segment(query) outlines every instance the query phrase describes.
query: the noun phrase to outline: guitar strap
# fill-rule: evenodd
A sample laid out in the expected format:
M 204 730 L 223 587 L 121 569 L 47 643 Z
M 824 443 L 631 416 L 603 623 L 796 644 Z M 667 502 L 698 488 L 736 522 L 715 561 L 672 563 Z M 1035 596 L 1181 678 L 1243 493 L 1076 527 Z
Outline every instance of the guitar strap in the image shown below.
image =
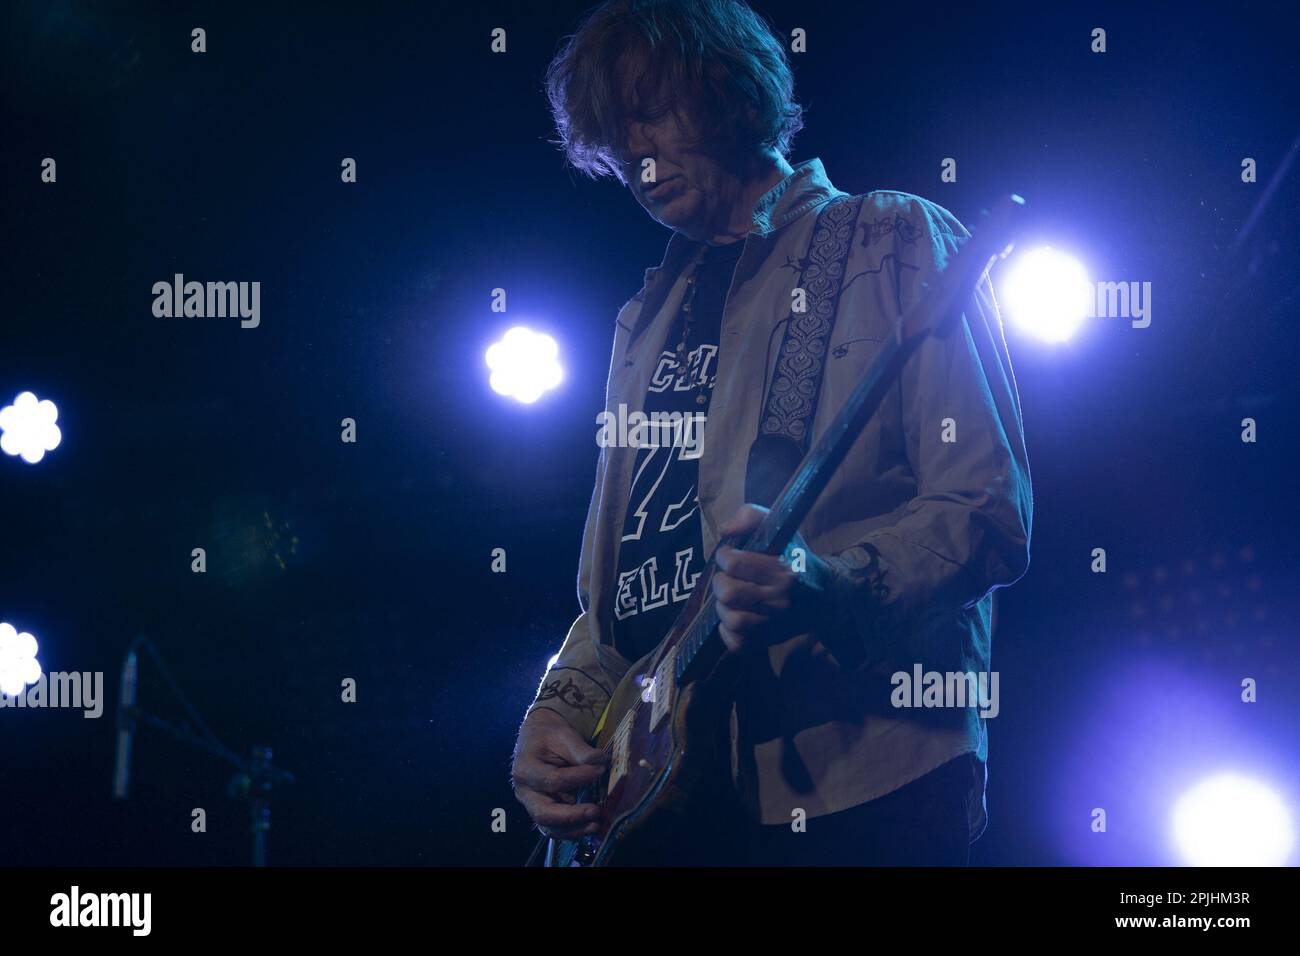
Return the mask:
M 843 196 L 825 203 L 814 226 L 797 286 L 805 291 L 804 311 L 795 311 L 792 303 L 771 383 L 767 390 L 757 436 L 750 449 L 747 462 L 745 501 L 770 507 L 802 461 L 809 448 L 831 336 L 833 331 L 863 197 Z M 733 718 L 747 723 L 752 676 L 748 667 L 741 673 L 735 696 Z M 743 781 L 744 773 L 738 783 L 743 791 L 755 785 Z M 794 751 L 792 745 L 786 741 L 787 753 Z
M 795 311 L 793 303 L 785 328 L 775 370 L 765 398 L 757 437 L 749 451 L 746 479 L 746 501 L 770 506 L 809 448 L 829 344 L 835 322 L 858 217 L 864 197 L 842 196 L 827 202 L 817 216 L 798 283 L 805 295 L 802 311 Z
M 807 452 L 825 366 L 826 355 L 835 321 L 858 216 L 864 197 L 841 196 L 827 202 L 817 215 L 797 287 L 805 289 L 804 310 L 796 312 L 792 304 L 774 374 L 766 395 L 758 435 L 748 454 L 746 481 L 746 501 L 770 505 Z M 602 712 L 591 739 L 598 737 L 608 717 L 611 700 Z

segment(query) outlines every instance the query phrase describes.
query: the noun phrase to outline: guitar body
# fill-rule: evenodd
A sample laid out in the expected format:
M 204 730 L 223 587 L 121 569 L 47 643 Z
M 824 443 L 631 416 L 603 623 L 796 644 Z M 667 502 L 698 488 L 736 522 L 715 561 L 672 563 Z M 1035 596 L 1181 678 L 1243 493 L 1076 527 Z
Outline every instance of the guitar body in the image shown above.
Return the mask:
M 730 780 L 730 749 L 728 716 L 742 662 L 733 655 L 720 656 L 704 676 L 678 685 L 672 678 L 677 652 L 710 589 L 711 568 L 701 579 L 666 639 L 650 654 L 633 665 L 613 693 L 594 745 L 610 752 L 610 769 L 587 791 L 579 795 L 579 802 L 595 802 L 601 809 L 600 832 L 577 841 L 552 840 L 546 860 L 549 866 L 603 866 L 615 861 L 627 865 L 679 864 L 685 859 L 708 856 L 711 843 L 725 841 L 726 821 L 718 818 L 725 811 Z

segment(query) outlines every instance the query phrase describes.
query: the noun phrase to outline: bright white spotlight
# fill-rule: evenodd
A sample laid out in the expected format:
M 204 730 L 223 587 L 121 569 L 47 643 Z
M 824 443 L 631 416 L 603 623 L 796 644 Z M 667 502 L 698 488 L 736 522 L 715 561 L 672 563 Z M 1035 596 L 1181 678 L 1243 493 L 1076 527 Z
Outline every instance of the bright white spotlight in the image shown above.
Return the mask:
M 1095 290 L 1083 266 L 1072 257 L 1048 246 L 1026 252 L 1014 258 L 1007 275 L 1000 284 L 1000 297 L 1012 321 L 1024 331 L 1048 342 L 1060 342 L 1070 338 L 1093 309 Z
M 491 370 L 490 385 L 497 393 L 511 397 L 522 403 L 534 403 L 542 394 L 558 385 L 564 376 L 558 361 L 558 346 L 550 336 L 519 326 L 508 330 L 501 340 L 491 345 L 486 352 L 486 363 Z
M 1232 774 L 1224 774 L 1201 782 L 1183 795 L 1175 806 L 1172 819 L 1174 839 L 1186 863 L 1196 866 L 1279 866 L 1287 863 L 1295 840 L 1288 809 L 1276 793 L 1260 782 Z
M 38 647 L 35 638 L 29 633 L 20 633 L 10 624 L 0 621 L 0 691 L 12 698 L 21 694 L 27 685 L 36 683 L 41 677 L 41 669 L 36 657 Z
M 555 666 L 559 659 L 560 655 L 557 653 L 551 657 L 548 661 L 547 666 L 547 670 Z
M 0 450 L 11 456 L 17 455 L 30 464 L 38 463 L 47 452 L 56 448 L 61 440 L 61 431 L 55 423 L 58 412 L 54 403 L 48 399 L 39 401 L 32 392 L 23 392 L 16 397 L 13 404 L 0 409 Z

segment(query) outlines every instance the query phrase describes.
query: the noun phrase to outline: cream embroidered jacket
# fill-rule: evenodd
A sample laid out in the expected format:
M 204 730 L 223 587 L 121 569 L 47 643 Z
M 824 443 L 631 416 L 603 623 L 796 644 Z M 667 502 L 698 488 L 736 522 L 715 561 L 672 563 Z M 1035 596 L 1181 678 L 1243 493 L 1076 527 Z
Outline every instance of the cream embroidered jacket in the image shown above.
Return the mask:
M 994 589 L 1016 582 L 1028 566 L 1032 499 L 1018 396 L 991 287 L 986 276 L 952 334 L 925 340 L 800 528 L 804 540 L 835 572 L 823 596 L 827 613 L 814 631 L 780 643 L 750 662 L 732 716 L 733 772 L 738 789 L 756 820 L 787 825 L 795 808 L 814 818 L 875 799 L 962 754 L 972 754 L 971 823 L 974 832 L 983 825 L 983 762 L 987 756 L 986 728 L 974 701 L 963 707 L 916 707 L 921 691 L 903 693 L 899 674 L 989 674 Z M 828 200 L 847 195 L 830 184 L 819 159 L 802 163 L 759 201 L 724 310 L 716 380 L 704 430 L 698 492 L 705 554 L 714 552 L 718 529 L 744 502 L 745 469 L 784 329 L 818 212 Z M 904 192 L 877 191 L 865 195 L 857 219 L 812 431 L 819 435 L 860 379 L 902 312 L 969 232 L 943 207 Z M 532 705 L 552 709 L 590 737 L 615 685 L 630 666 L 610 645 L 610 622 L 619 547 L 636 448 L 602 448 L 580 556 L 579 614 Z M 641 410 L 652 373 L 685 290 L 690 241 L 674 233 L 660 266 L 646 270 L 644 286 L 617 316 L 605 410 Z

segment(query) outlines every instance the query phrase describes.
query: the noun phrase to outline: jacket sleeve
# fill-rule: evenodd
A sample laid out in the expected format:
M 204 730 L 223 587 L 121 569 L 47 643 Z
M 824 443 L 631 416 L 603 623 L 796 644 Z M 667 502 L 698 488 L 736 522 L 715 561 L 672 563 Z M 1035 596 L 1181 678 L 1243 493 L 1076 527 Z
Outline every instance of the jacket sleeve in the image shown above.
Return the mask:
M 621 675 L 606 668 L 596 655 L 595 645 L 590 635 L 588 614 L 585 610 L 571 626 L 558 656 L 544 674 L 534 702 L 528 710 L 529 715 L 540 708 L 559 713 L 584 739 L 593 737 L 598 722 Z
M 593 493 L 585 523 L 578 575 L 578 598 L 582 612 L 571 626 L 558 654 L 545 672 L 534 700 L 525 717 L 542 708 L 560 714 L 582 737 L 591 738 L 613 692 L 629 665 L 610 647 L 599 647 L 595 635 L 597 631 L 591 620 L 592 553 L 607 463 L 607 450 L 602 448 L 599 454 Z M 624 329 L 620 326 L 615 338 L 613 356 L 622 354 Z
M 862 666 L 906 652 L 911 660 L 926 660 L 924 637 L 929 619 L 953 617 L 997 588 L 1015 583 L 1028 569 L 1032 505 L 1031 488 L 1018 395 L 992 290 L 987 274 L 946 336 L 929 335 L 905 364 L 898 383 L 906 457 L 916 480 L 917 491 L 893 525 L 873 532 L 853 546 L 825 559 L 832 579 L 821 584 L 830 594 L 825 643 L 845 667 Z M 897 291 L 903 309 L 919 296 L 925 283 L 970 234 L 947 210 L 911 196 L 907 216 L 919 231 L 914 248 L 905 250 L 919 263 Z

